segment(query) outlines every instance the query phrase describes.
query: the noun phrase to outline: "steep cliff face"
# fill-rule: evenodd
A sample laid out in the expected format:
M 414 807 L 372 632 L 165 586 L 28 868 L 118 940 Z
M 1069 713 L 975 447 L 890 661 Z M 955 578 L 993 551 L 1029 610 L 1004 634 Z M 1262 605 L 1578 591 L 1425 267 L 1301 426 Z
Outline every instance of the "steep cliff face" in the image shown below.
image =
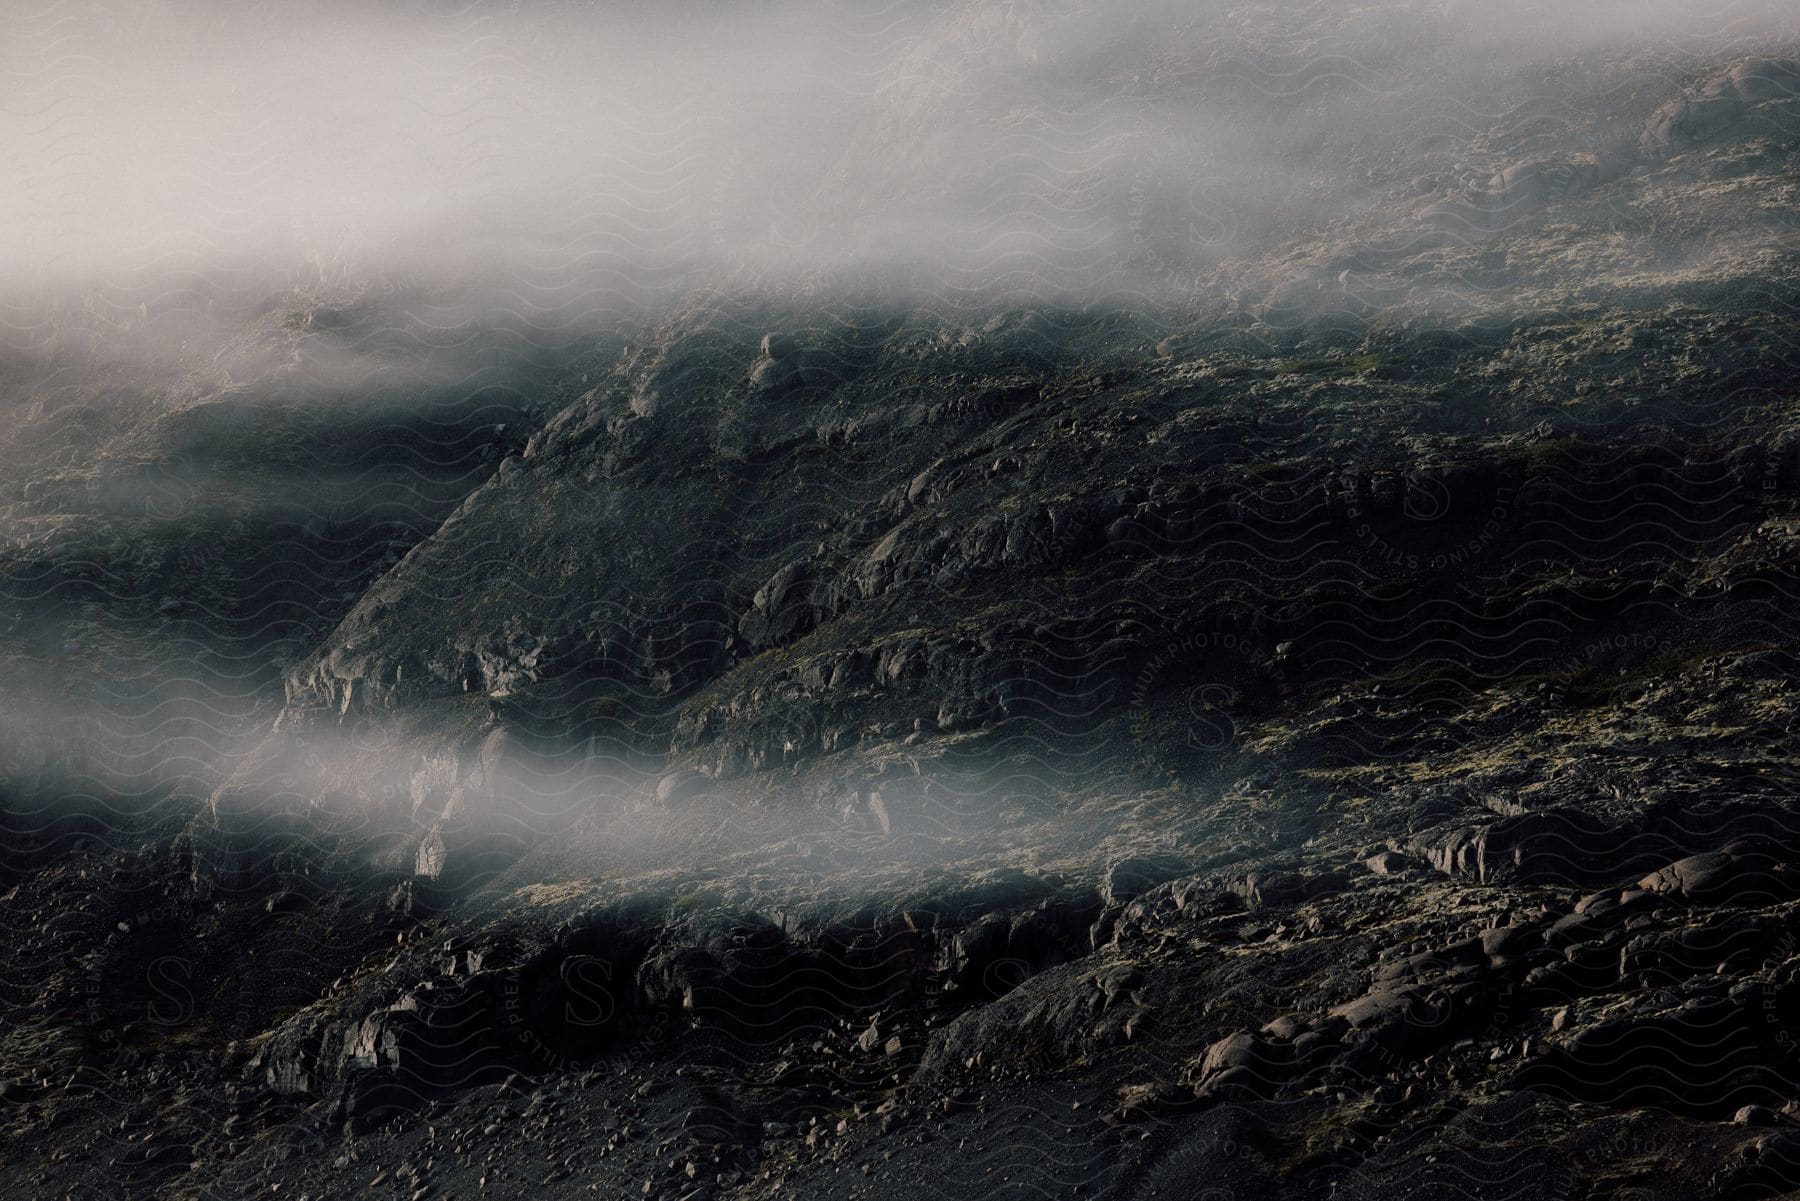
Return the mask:
M 441 526 L 371 588 L 318 650 L 290 671 L 281 727 L 352 745 L 370 731 L 403 730 L 432 756 L 475 764 L 501 752 L 549 757 L 528 772 L 606 777 L 605 797 L 571 791 L 559 811 L 654 802 L 654 777 L 679 770 L 782 810 L 796 770 L 853 782 L 899 748 L 916 757 L 943 745 L 992 762 L 1130 741 L 1128 723 L 1169 706 L 1266 716 L 1312 694 L 1398 669 L 1420 653 L 1395 630 L 1437 631 L 1435 668 L 1495 676 L 1546 669 L 1619 625 L 1688 600 L 1695 566 L 1748 536 L 1794 486 L 1793 444 L 1777 383 L 1786 344 L 1773 334 L 1721 339 L 1732 319 L 1663 298 L 1656 311 L 1613 306 L 1592 322 L 1501 316 L 1478 332 L 1286 337 L 1261 351 L 1152 352 L 1164 329 L 1118 318 L 993 318 L 979 326 L 861 317 L 820 329 L 662 330 L 682 354 L 628 356 L 554 416 Z M 1726 393 L 1747 427 L 1703 446 L 1671 446 L 1666 430 L 1700 423 Z M 392 781 L 351 752 L 357 767 L 318 783 L 371 802 Z M 418 800 L 423 762 L 391 739 L 369 753 Z M 1650 353 L 1683 363 L 1679 382 L 1646 361 Z

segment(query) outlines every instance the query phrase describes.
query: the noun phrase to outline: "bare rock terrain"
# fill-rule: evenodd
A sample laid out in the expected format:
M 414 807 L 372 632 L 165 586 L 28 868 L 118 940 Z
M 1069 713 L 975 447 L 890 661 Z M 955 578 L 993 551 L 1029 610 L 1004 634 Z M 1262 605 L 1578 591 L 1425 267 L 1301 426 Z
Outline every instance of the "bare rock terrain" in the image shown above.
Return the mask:
M 1320 150 L 1322 177 L 1356 181 L 1354 203 L 1331 206 L 1300 185 L 1225 257 L 1152 246 L 1104 297 L 882 286 L 823 273 L 804 291 L 744 275 L 601 333 L 443 310 L 441 298 L 373 287 L 291 291 L 244 317 L 205 368 L 153 378 L 76 353 L 10 364 L 0 474 L 0 693 L 8 706 L 0 797 L 0 1103 L 11 1197 L 308 1197 L 1280 1197 L 1753 1198 L 1800 1194 L 1800 831 L 1793 705 L 1800 668 L 1800 425 L 1794 416 L 1800 48 L 1781 41 L 1698 54 L 1568 55 L 1438 123 L 1427 82 L 1390 92 L 1390 118 Z M 1051 97 L 1107 139 L 1122 96 L 1292 114 L 1348 95 L 1352 66 L 1263 87 L 1330 32 L 1378 79 L 1391 30 L 1377 5 L 1266 33 L 1249 7 L 1236 34 L 1091 67 Z M 947 78 L 899 70 L 891 117 L 927 129 L 981 49 L 1029 64 L 1086 36 L 1021 5 L 974 5 L 945 22 Z M 149 311 L 111 344 L 156 343 L 183 315 Z

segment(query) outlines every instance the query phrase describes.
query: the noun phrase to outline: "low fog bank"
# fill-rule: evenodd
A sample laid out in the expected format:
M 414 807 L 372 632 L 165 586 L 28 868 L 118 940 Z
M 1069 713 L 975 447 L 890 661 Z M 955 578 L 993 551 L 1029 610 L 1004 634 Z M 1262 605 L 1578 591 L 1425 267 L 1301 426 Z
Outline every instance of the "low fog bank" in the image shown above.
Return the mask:
M 537 734 L 491 722 L 468 737 L 408 739 L 380 726 L 352 728 L 286 716 L 270 727 L 269 697 L 204 667 L 182 675 L 139 663 L 137 673 L 78 703 L 45 689 L 11 688 L 15 718 L 0 729 L 0 888 L 16 875 L 83 849 L 127 850 L 159 837 L 192 840 L 199 857 L 192 870 L 228 888 L 257 880 L 269 857 L 292 849 L 322 865 L 337 850 L 342 866 L 407 879 L 445 896 L 468 893 L 507 871 L 655 876 L 677 863 L 780 868 L 811 899 L 856 895 L 874 872 L 904 875 L 1005 852 L 1025 830 L 1042 846 L 1089 858 L 1132 824 L 1130 808 L 1090 812 L 1069 799 L 1115 782 L 1103 759 L 1068 749 L 1040 760 L 941 757 L 917 763 L 850 762 L 787 785 L 782 806 L 766 804 L 769 783 L 748 777 L 716 781 L 610 737 Z

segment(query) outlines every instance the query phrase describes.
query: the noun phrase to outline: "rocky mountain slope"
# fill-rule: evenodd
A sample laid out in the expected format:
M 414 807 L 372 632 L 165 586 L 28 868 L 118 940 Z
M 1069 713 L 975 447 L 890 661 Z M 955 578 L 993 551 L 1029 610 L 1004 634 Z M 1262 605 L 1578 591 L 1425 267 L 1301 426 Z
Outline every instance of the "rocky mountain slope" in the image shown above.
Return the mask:
M 1800 849 L 1792 740 L 1800 437 L 1792 411 L 1800 56 L 1772 36 L 1693 54 L 1566 55 L 1520 79 L 1497 54 L 1485 107 L 1420 116 L 1436 85 L 1389 92 L 1388 118 L 1318 150 L 1339 195 L 1223 171 L 1217 210 L 1154 182 L 1197 177 L 1114 118 L 1122 95 L 1289 115 L 1267 137 L 1306 141 L 1299 115 L 1343 101 L 1430 38 L 1367 9 L 1329 14 L 1342 61 L 1319 55 L 1324 10 L 1272 33 L 1248 7 L 1197 51 L 1125 44 L 1096 66 L 1076 16 L 981 4 L 953 14 L 937 49 L 895 72 L 894 122 L 920 130 L 996 64 L 1062 63 L 1040 125 L 977 96 L 967 119 L 1029 134 L 1079 127 L 1119 154 L 1059 175 L 1061 192 L 1122 201 L 1130 253 L 1084 296 L 1083 221 L 1047 227 L 1045 271 L 1013 289 L 1028 242 L 989 247 L 990 291 L 966 292 L 954 255 L 912 280 L 815 271 L 799 286 L 756 269 L 608 328 L 516 320 L 404 287 L 296 291 L 209 329 L 206 358 L 146 376 L 128 351 L 192 326 L 193 306 L 121 320 L 97 343 L 14 355 L 1 501 L 6 743 L 0 1116 L 10 1136 L 5 1196 L 541 1197 L 1238 1196 L 1771 1197 L 1800 1192 Z M 895 175 L 924 179 L 944 148 L 923 138 Z M 1201 228 L 1218 211 L 1241 219 L 1227 246 Z

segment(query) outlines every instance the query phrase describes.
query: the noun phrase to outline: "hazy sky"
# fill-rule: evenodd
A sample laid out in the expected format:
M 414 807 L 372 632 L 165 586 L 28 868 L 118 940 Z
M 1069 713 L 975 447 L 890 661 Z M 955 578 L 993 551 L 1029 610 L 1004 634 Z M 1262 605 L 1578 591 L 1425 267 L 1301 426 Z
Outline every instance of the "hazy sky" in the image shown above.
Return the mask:
M 243 270 L 339 273 L 500 265 L 537 284 L 571 272 L 657 279 L 685 267 L 786 272 L 856 258 L 889 265 L 947 261 L 955 272 L 1028 268 L 1035 256 L 1072 279 L 1103 274 L 1144 242 L 1144 207 L 1175 206 L 1174 236 L 1205 250 L 1239 235 L 1260 194 L 1285 200 L 1296 177 L 1330 169 L 1336 131 L 1352 119 L 1405 123 L 1410 106 L 1491 114 L 1518 99 L 1483 95 L 1475 83 L 1531 62 L 1634 50 L 1677 55 L 1761 44 L 1796 20 L 1776 0 L 1591 0 L 1583 4 L 1462 0 L 1250 6 L 1199 1 L 888 4 L 801 0 L 761 5 L 664 3 L 234 4 L 161 0 L 24 1 L 0 43 L 0 268 L 16 290 L 64 281 Z

